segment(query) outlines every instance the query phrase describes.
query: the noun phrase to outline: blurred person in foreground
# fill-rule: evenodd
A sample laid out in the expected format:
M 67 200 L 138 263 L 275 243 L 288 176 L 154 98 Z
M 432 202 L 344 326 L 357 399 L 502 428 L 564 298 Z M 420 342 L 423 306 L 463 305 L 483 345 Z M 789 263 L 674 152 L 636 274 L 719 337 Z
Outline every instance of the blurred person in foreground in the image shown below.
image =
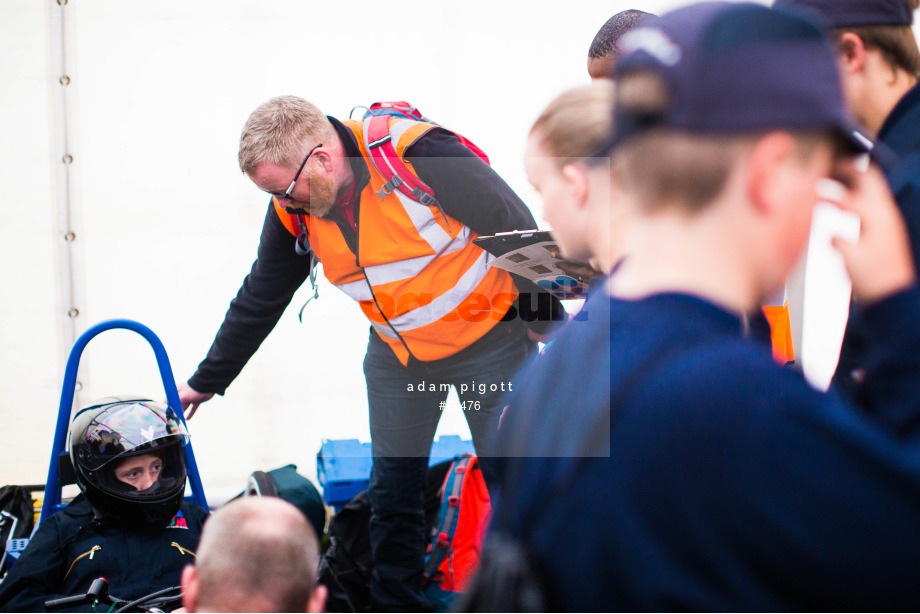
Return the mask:
M 204 529 L 196 562 L 187 566 L 182 572 L 183 604 L 187 612 L 323 612 L 327 593 L 326 587 L 316 584 L 319 549 L 316 535 L 302 513 L 290 503 L 276 497 L 245 497 L 230 502 L 215 512 Z
M 614 88 L 610 80 L 601 80 L 566 91 L 551 102 L 534 123 L 527 141 L 525 164 L 528 179 L 543 199 L 543 217 L 550 225 L 563 257 L 574 262 L 592 262 L 605 274 L 611 271 L 620 258 L 628 208 L 617 206 L 625 200 L 621 190 L 611 183 L 610 159 L 605 153 L 611 137 L 611 120 Z
M 854 117 L 875 142 L 871 155 L 884 172 L 907 225 L 915 267 L 920 263 L 920 84 L 920 50 L 912 28 L 914 12 L 920 4 L 919 0 L 777 0 L 774 5 L 779 10 L 801 10 L 817 16 L 831 29 L 830 34 L 836 45 L 838 65 L 842 77 L 846 101 Z M 867 409 L 872 404 L 865 398 L 868 389 L 863 385 L 867 373 L 866 364 L 871 358 L 871 332 L 860 325 L 858 301 L 854 301 L 841 350 L 840 361 L 832 384 Z M 908 422 L 912 417 L 908 411 L 902 418 Z
M 703 3 L 676 10 L 627 34 L 616 69 L 613 171 L 638 208 L 627 229 L 626 258 L 606 287 L 610 318 L 594 318 L 565 329 L 515 388 L 501 431 L 507 454 L 487 545 L 512 542 L 530 563 L 548 611 L 916 609 L 915 573 L 920 560 L 920 445 L 886 419 L 894 413 L 920 416 L 920 297 L 904 225 L 880 171 L 856 173 L 847 154 L 857 148 L 846 113 L 832 46 L 816 22 L 751 3 Z M 765 348 L 742 336 L 742 318 L 780 286 L 803 249 L 819 194 L 861 217 L 862 231 L 857 244 L 836 241 L 864 306 L 863 324 L 875 333 L 872 360 L 874 415 L 863 414 L 834 393 L 818 394 L 796 373 L 776 365 Z M 484 555 L 483 570 L 508 570 L 519 557 L 495 565 Z M 489 574 L 482 573 L 473 588 L 488 586 Z M 559 382 L 579 382 L 577 395 Z

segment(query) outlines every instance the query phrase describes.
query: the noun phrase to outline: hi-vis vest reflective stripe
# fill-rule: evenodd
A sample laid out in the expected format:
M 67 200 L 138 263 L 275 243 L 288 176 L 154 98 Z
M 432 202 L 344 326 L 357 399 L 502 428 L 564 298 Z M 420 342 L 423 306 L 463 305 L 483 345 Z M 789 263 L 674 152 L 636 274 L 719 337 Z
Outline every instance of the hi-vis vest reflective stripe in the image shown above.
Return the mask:
M 480 338 L 502 319 L 519 294 L 506 271 L 487 266 L 493 257 L 471 242 L 477 235 L 460 222 L 445 215 L 439 208 L 423 205 L 398 191 L 387 193 L 382 189 L 386 181 L 370 159 L 366 139 L 366 122 L 346 121 L 345 125 L 354 132 L 370 174 L 370 180 L 359 196 L 357 255 L 349 248 L 338 225 L 332 221 L 306 215 L 305 222 L 310 246 L 322 264 L 325 278 L 356 300 L 378 334 L 393 350 L 402 363 L 407 365 L 410 354 L 424 362 L 451 356 Z M 407 147 L 436 125 L 394 118 L 390 122 L 390 136 L 401 159 Z M 301 232 L 297 216 L 289 215 L 275 202 L 276 213 L 295 238 Z

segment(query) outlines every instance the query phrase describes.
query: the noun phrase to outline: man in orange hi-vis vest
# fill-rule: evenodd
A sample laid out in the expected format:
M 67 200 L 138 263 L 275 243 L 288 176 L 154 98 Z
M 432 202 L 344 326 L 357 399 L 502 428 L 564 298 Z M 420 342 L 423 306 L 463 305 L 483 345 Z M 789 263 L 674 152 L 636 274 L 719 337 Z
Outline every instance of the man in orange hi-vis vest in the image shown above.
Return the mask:
M 329 281 L 357 301 L 372 326 L 364 364 L 374 461 L 369 491 L 372 506 L 371 535 L 374 564 L 371 592 L 377 610 L 414 610 L 428 608 L 420 591 L 426 540 L 422 503 L 429 451 L 450 385 L 454 386 L 462 402 L 475 403 L 475 411 L 464 411 L 487 482 L 494 483 L 493 442 L 501 410 L 499 397 L 513 386 L 512 374 L 553 320 L 565 319 L 560 303 L 528 282 L 488 265 L 492 257 L 472 242 L 478 236 L 537 227 L 533 216 L 507 184 L 454 134 L 431 123 L 398 117 L 371 117 L 363 121 L 338 121 L 303 99 L 289 96 L 273 98 L 253 111 L 241 134 L 239 161 L 242 172 L 272 197 L 262 231 L 257 259 L 230 307 L 205 360 L 178 393 L 189 416 L 215 394 L 222 394 L 271 330 L 318 260 Z M 431 389 L 408 392 L 423 379 Z

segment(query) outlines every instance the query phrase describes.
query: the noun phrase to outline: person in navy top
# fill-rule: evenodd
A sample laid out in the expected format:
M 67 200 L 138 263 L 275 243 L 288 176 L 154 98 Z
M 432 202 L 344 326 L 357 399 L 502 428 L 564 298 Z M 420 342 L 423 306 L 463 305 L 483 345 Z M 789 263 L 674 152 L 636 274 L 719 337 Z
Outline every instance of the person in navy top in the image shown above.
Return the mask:
M 912 28 L 914 12 L 920 5 L 920 0 L 877 0 L 873 2 L 862 0 L 776 0 L 774 7 L 808 11 L 823 21 L 835 42 L 846 102 L 865 133 L 875 140 L 872 155 L 884 171 L 908 228 L 915 266 L 920 265 L 920 84 L 920 50 Z M 833 385 L 862 405 L 869 406 L 862 383 L 866 377 L 865 364 L 870 332 L 859 325 L 860 319 L 854 315 L 847 328 Z M 859 303 L 853 303 L 851 313 L 859 310 Z
M 920 606 L 915 578 L 920 558 L 920 456 L 917 426 L 920 411 L 920 297 L 905 227 L 881 171 L 856 172 L 849 155 L 855 148 L 831 45 L 815 21 L 755 4 L 718 2 L 686 6 L 636 28 L 623 39 L 617 64 L 612 167 L 638 207 L 625 238 L 627 256 L 604 290 L 588 298 L 583 321 L 570 323 L 516 385 L 499 431 L 507 454 L 486 547 L 511 540 L 526 551 L 549 611 L 699 610 L 712 611 L 915 609 Z M 858 243 L 836 241 L 863 306 L 860 324 L 873 332 L 866 367 L 874 413 L 861 412 L 837 394 L 813 391 L 799 374 L 775 364 L 767 348 L 743 336 L 742 318 L 780 285 L 804 248 L 818 194 L 862 218 Z

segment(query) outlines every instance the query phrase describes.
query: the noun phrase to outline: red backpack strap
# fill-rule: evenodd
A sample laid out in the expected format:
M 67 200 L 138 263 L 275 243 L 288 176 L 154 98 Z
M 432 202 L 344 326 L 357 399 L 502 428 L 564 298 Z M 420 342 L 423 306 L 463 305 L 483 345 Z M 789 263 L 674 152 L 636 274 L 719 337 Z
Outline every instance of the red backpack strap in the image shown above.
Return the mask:
M 470 150 L 480 158 L 487 164 L 490 165 L 490 161 L 486 153 L 474 143 L 467 138 L 463 136 L 456 133 L 453 133 L 464 146 Z
M 381 196 L 381 200 L 396 189 L 413 200 L 427 206 L 440 206 L 432 189 L 411 172 L 396 151 L 389 128 L 389 115 L 380 115 L 367 118 L 365 139 L 371 160 L 386 182 L 377 193 Z
M 460 500 L 463 484 L 476 461 L 476 455 L 464 454 L 455 458 L 445 479 L 438 525 L 433 535 L 430 543 L 431 549 L 423 574 L 422 585 L 426 584 L 431 580 L 442 561 L 447 554 L 453 540 L 460 514 Z
M 420 120 L 424 119 L 421 113 L 416 107 L 405 101 L 388 101 L 384 102 L 378 102 L 372 103 L 368 109 L 369 114 L 384 114 L 396 116 L 402 116 L 411 119 Z

